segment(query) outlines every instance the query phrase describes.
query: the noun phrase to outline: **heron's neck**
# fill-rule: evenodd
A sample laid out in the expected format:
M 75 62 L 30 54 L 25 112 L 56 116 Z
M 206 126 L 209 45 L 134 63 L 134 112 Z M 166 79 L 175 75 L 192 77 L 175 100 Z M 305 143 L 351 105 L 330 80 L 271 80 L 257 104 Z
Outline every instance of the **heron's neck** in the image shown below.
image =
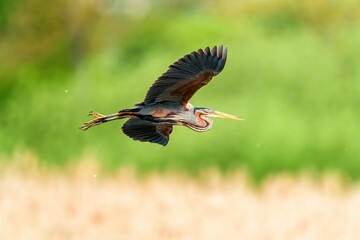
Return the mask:
M 212 127 L 213 123 L 213 121 L 205 115 L 200 113 L 196 111 L 194 113 L 194 121 L 192 121 L 184 122 L 184 125 L 191 129 L 195 131 L 202 132 L 207 131 Z

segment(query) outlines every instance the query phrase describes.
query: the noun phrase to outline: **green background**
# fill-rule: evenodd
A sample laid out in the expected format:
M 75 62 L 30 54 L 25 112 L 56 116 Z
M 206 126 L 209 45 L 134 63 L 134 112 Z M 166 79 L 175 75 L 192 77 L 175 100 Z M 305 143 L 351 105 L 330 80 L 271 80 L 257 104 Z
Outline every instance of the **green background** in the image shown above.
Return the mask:
M 360 1 L 305 0 L 301 1 L 260 0 L 256 1 L 144 1 L 85 1 L 3 0 L 0 9 L 0 154 L 6 157 L 1 161 L 11 161 L 13 154 L 29 151 L 37 155 L 43 166 L 66 166 L 92 154 L 105 169 L 113 170 L 124 165 L 133 165 L 141 172 L 175 170 L 196 174 L 207 169 L 217 168 L 225 173 L 245 168 L 254 179 L 261 179 L 271 173 L 308 171 L 317 173 L 336 170 L 353 179 L 359 179 L 360 172 Z M 89 119 L 86 115 L 91 109 L 107 115 L 142 101 L 150 85 L 177 59 L 194 50 L 221 44 L 229 46 L 228 59 L 224 70 L 208 85 L 197 93 L 191 101 L 195 106 L 208 107 L 245 118 L 243 122 L 217 119 L 209 132 L 197 133 L 183 127 L 175 127 L 168 146 L 137 142 L 123 135 L 120 128 L 123 122 L 112 122 L 83 132 L 77 128 Z

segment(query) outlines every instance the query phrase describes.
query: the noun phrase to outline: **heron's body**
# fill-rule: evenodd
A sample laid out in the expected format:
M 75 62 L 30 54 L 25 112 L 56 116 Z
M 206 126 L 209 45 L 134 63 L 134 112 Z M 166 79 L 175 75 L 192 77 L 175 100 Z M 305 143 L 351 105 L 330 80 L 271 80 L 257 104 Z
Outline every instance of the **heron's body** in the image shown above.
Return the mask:
M 109 121 L 126 118 L 131 118 L 121 127 L 124 133 L 135 140 L 151 142 L 160 144 L 164 146 L 167 144 L 174 125 L 182 125 L 199 132 L 206 131 L 212 127 L 213 121 L 208 117 L 218 117 L 235 119 L 240 120 L 237 117 L 219 112 L 208 108 L 197 108 L 188 102 L 198 89 L 205 85 L 224 68 L 227 55 L 227 49 L 221 46 L 217 49 L 216 45 L 210 52 L 210 48 L 201 49 L 185 56 L 170 66 L 168 71 L 161 76 L 150 88 L 143 102 L 137 104 L 134 108 L 122 110 L 117 113 L 109 115 L 103 115 L 96 112 L 89 112 L 95 119 L 84 124 L 81 129 L 86 130 L 89 128 Z

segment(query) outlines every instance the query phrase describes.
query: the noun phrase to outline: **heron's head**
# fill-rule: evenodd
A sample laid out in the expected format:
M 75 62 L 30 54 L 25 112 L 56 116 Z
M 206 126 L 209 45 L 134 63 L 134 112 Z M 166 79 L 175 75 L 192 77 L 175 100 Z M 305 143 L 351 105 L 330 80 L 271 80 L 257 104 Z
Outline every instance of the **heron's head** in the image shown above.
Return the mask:
M 218 111 L 208 108 L 195 108 L 195 111 L 199 112 L 200 115 L 203 115 L 207 117 L 224 118 L 232 119 L 237 120 L 245 120 L 240 118 L 239 118 L 235 116 Z

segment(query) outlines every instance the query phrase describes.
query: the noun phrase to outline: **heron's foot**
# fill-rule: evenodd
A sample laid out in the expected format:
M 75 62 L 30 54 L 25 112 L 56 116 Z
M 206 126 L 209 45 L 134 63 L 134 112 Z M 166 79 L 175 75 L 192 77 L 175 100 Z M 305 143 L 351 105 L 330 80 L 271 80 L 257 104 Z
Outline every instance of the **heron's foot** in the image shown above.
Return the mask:
M 96 112 L 91 111 L 88 115 L 93 117 L 94 119 L 90 121 L 83 124 L 80 128 L 81 129 L 85 131 L 86 130 L 94 126 L 96 126 L 100 124 L 118 119 L 120 119 L 128 117 L 132 117 L 133 116 L 128 114 L 130 113 L 121 112 L 113 114 L 108 115 L 104 115 Z
M 80 128 L 80 129 L 84 131 L 92 127 L 100 124 L 103 123 L 103 118 L 101 117 L 102 118 L 97 118 L 83 124 Z
M 100 124 L 104 122 L 104 119 L 107 117 L 104 115 L 94 111 L 90 111 L 88 115 L 89 116 L 93 117 L 94 119 L 90 121 L 83 124 L 80 128 L 81 129 L 85 131 L 86 130 L 92 127 Z
M 94 118 L 101 118 L 106 116 L 104 115 L 94 111 L 90 111 L 88 115 L 88 116 L 92 116 Z

